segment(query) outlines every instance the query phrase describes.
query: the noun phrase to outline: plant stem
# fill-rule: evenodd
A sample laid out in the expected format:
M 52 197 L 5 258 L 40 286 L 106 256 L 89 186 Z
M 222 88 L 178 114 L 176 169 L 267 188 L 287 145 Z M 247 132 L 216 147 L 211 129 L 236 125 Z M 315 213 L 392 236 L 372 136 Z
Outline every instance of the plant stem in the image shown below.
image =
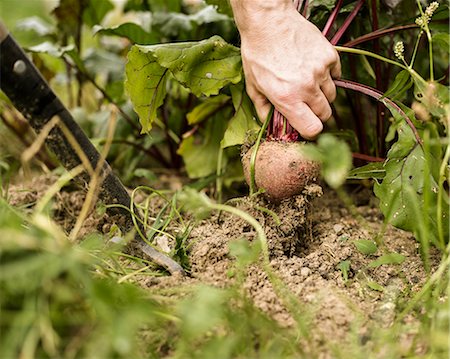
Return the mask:
M 425 17 L 424 14 L 420 0 L 415 0 L 417 1 L 417 5 L 421 14 L 422 18 L 424 19 L 422 28 L 425 32 L 427 36 L 429 48 L 430 77 L 430 81 L 434 82 L 434 77 L 433 58 L 432 39 L 431 32 L 429 28 L 429 25 L 427 21 L 425 21 Z
M 421 30 L 418 35 L 415 45 L 414 49 L 409 66 L 411 68 L 413 68 L 414 62 L 417 54 L 418 48 L 420 41 L 421 38 L 423 33 L 423 30 Z
M 417 142 L 422 146 L 422 141 L 417 130 L 412 122 L 402 109 L 394 102 L 388 98 L 384 96 L 381 92 L 369 86 L 353 82 L 353 81 L 346 80 L 340 79 L 342 80 L 334 80 L 336 86 L 360 92 L 369 96 L 377 100 L 377 101 L 386 102 L 390 106 L 396 110 L 405 120 L 414 133 Z
M 359 49 L 340 46 L 335 46 L 335 49 L 340 52 L 352 53 L 355 54 L 368 56 L 394 65 L 402 68 L 403 69 L 410 71 L 414 71 L 405 65 L 401 63 L 382 56 L 366 50 Z
M 382 29 L 363 35 L 345 43 L 343 46 L 348 47 L 353 47 L 367 41 L 370 41 L 389 34 L 404 30 L 414 29 L 418 27 L 418 25 L 414 24 L 408 24 L 406 25 L 397 26 L 389 28 L 383 29 Z
M 309 2 L 310 1 L 306 0 L 304 2 L 303 8 L 302 15 L 303 16 L 306 18 L 307 18 L 307 14 L 309 3 Z M 302 2 L 303 4 L 303 1 Z
M 352 22 L 361 8 L 365 1 L 366 0 L 359 0 L 359 1 L 355 6 L 342 25 L 330 41 L 331 45 L 336 45 Z
M 216 200 L 218 203 L 222 203 L 222 195 L 223 179 L 222 175 L 223 159 L 224 149 L 220 147 L 219 151 L 216 170 Z
M 358 153 L 352 153 L 352 158 L 363 160 L 369 162 L 384 162 L 385 160 L 385 158 L 376 157 L 364 154 Z
M 322 31 L 322 34 L 326 37 L 328 37 L 331 28 L 335 22 L 336 19 L 342 6 L 343 0 L 338 0 L 338 1 L 328 19 L 327 22 Z
M 379 102 L 377 102 L 376 113 L 376 135 L 377 133 L 376 154 L 379 156 L 384 154 L 385 150 L 385 140 L 384 142 L 385 133 L 383 105 Z M 376 88 L 384 93 L 385 91 L 384 83 L 382 77 L 382 70 L 381 63 L 376 60 L 374 65 L 375 69 L 375 74 Z M 378 0 L 371 0 L 372 29 L 374 31 L 378 30 L 378 25 L 379 27 L 377 8 Z M 373 47 L 374 53 L 380 53 L 380 45 L 379 40 L 377 37 L 373 42 Z
M 263 134 L 265 133 L 274 111 L 274 106 L 272 105 L 270 110 L 265 121 L 258 134 L 258 136 L 254 146 L 253 147 L 253 151 L 251 155 L 250 162 L 250 195 L 252 195 L 256 192 L 255 171 L 255 166 L 256 158 L 259 147 Z
M 446 151 L 442 160 L 439 172 L 438 192 L 437 211 L 437 224 L 439 243 L 443 246 L 445 246 L 444 233 L 442 220 L 443 216 L 443 209 L 444 193 L 447 193 L 444 189 L 444 184 L 446 177 L 445 173 L 448 166 L 449 161 L 450 157 L 450 136 L 447 136 L 448 142 L 446 147 Z
M 427 28 L 426 32 L 429 45 L 429 53 L 430 71 L 430 81 L 433 82 L 434 80 L 434 72 L 433 57 L 433 53 L 432 38 L 431 33 L 427 24 Z

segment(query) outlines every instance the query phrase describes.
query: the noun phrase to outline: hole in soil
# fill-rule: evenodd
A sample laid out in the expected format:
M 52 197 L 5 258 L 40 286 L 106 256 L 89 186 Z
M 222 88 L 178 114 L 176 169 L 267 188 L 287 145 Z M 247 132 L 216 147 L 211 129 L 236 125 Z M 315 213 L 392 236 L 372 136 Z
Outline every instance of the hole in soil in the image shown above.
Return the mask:
M 302 257 L 306 256 L 312 252 L 315 246 L 314 247 L 314 242 L 310 240 L 310 236 L 309 234 L 304 232 L 305 231 L 297 231 L 297 240 L 295 243 L 295 247 L 291 252 L 289 256 L 289 257 L 294 256 Z

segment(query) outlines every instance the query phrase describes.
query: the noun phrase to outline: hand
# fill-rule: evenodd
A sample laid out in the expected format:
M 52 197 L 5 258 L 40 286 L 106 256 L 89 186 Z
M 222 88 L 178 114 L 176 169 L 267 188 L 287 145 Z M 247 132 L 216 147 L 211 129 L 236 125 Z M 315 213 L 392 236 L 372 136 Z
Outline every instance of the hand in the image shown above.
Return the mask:
M 241 51 L 247 92 L 253 102 L 261 120 L 266 119 L 272 103 L 278 111 L 286 117 L 292 126 L 306 139 L 312 139 L 322 131 L 324 122 L 332 116 L 330 104 L 336 97 L 336 89 L 332 78 L 340 78 L 341 71 L 338 53 L 315 26 L 298 13 L 290 1 L 278 0 L 269 1 L 275 6 L 263 6 L 260 1 L 246 0 L 234 0 L 232 3 L 236 21 L 241 37 Z

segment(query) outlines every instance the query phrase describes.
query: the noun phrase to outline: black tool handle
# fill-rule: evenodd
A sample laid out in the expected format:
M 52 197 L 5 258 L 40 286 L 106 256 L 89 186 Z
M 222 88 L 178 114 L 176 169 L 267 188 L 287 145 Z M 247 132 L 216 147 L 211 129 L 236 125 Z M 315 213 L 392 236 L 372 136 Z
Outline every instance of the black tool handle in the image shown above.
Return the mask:
M 40 132 L 44 127 L 54 116 L 58 116 L 60 120 L 70 132 L 88 159 L 93 169 L 95 169 L 100 159 L 100 155 L 66 108 L 52 90 L 36 68 L 0 21 L 0 89 L 4 92 L 14 105 L 28 120 L 31 126 L 35 131 Z M 117 176 L 114 175 L 110 167 L 105 161 L 102 168 L 102 182 L 99 195 L 103 202 L 107 204 L 119 204 L 129 208 L 131 202 L 131 198 Z M 56 125 L 50 132 L 45 141 L 47 145 L 54 153 L 63 166 L 69 170 L 81 164 L 80 158 L 60 128 Z M 139 247 L 157 263 L 164 266 L 171 272 L 183 272 L 182 268 L 175 262 L 148 245 L 139 238 L 138 243 Z M 120 208 L 113 208 L 112 213 L 121 215 L 126 219 L 122 225 L 122 230 L 128 232 L 133 226 L 131 215 L 127 210 Z M 90 178 L 88 172 L 84 172 L 77 179 L 88 185 Z

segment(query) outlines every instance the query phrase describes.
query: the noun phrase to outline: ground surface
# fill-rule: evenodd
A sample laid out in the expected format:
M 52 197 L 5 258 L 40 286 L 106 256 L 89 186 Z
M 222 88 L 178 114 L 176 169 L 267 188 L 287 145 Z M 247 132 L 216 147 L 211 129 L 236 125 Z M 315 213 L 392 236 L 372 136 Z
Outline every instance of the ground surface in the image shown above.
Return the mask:
M 258 262 L 247 267 L 243 289 L 252 300 L 255 305 L 285 327 L 293 326 L 296 320 L 286 308 L 290 305 L 280 293 L 288 289 L 293 295 L 294 305 L 304 306 L 314 328 L 313 339 L 317 345 L 327 346 L 346 339 L 349 331 L 358 336 L 360 341 L 370 346 L 371 332 L 374 328 L 390 326 L 398 309 L 399 303 L 403 303 L 419 289 L 427 278 L 418 251 L 418 245 L 410 234 L 384 225 L 375 200 L 367 189 L 354 189 L 350 196 L 354 205 L 352 210 L 345 206 L 333 191 L 325 189 L 324 194 L 319 186 L 311 186 L 306 194 L 284 202 L 279 206 L 271 206 L 261 199 L 251 201 L 245 198 L 229 203 L 251 214 L 263 226 L 268 239 L 270 254 L 270 263 L 276 277 L 281 279 L 281 287 L 274 288 L 266 273 Z M 201 283 L 223 287 L 235 280 L 235 261 L 228 250 L 230 242 L 245 238 L 249 241 L 256 241 L 254 228 L 241 218 L 222 212 L 200 222 L 191 232 L 189 240 L 191 271 L 189 278 L 144 276 L 136 279 L 141 286 L 154 290 Z M 53 205 L 55 219 L 69 232 L 76 220 L 84 199 L 84 193 L 75 187 L 71 186 L 59 192 Z M 31 208 L 55 180 L 52 176 L 41 176 L 9 188 L 10 204 Z M 112 223 L 94 211 L 84 224 L 81 235 L 94 231 L 108 232 Z M 403 263 L 383 265 L 372 269 L 368 264 L 386 252 L 396 252 L 406 257 Z M 371 255 L 361 254 L 353 242 L 361 239 L 378 241 L 378 251 Z M 415 321 L 411 318 L 411 331 L 404 333 L 400 344 L 407 352 L 413 344 L 420 352 L 420 345 L 413 343 Z M 156 216 L 162 203 L 156 200 L 149 216 Z M 432 257 L 432 268 L 440 262 L 436 252 Z M 344 278 L 343 263 L 349 265 L 346 275 L 348 279 Z

